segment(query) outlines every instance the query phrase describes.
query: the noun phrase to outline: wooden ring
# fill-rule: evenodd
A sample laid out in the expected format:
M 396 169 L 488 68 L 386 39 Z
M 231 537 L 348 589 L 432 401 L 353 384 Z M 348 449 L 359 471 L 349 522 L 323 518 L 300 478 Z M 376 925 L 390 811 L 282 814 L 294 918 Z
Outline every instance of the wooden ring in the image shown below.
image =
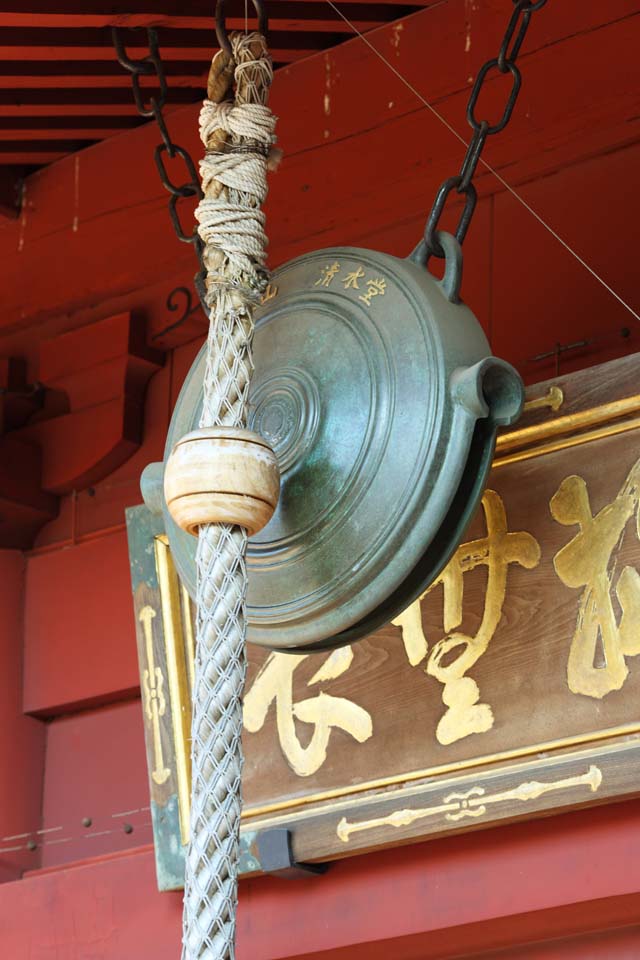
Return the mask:
M 231 524 L 245 527 L 249 536 L 255 535 L 270 521 L 278 501 L 280 480 L 276 457 L 268 443 L 257 434 L 240 428 L 210 427 L 197 430 L 185 435 L 176 444 L 166 464 L 164 479 L 165 498 L 170 514 L 178 526 L 189 533 L 197 536 L 199 526 L 209 523 Z

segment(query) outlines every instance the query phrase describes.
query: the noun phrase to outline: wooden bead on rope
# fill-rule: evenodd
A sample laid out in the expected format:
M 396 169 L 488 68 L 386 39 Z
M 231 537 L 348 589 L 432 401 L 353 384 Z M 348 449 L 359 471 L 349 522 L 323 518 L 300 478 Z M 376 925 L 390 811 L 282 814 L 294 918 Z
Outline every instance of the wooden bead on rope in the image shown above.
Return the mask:
M 250 537 L 260 531 L 271 519 L 278 501 L 280 480 L 278 465 L 272 449 L 262 437 L 248 430 L 228 427 L 207 427 L 188 433 L 177 442 L 166 464 L 164 482 L 165 499 L 171 516 L 178 526 L 197 537 L 199 525 L 211 523 L 232 524 L 244 527 Z

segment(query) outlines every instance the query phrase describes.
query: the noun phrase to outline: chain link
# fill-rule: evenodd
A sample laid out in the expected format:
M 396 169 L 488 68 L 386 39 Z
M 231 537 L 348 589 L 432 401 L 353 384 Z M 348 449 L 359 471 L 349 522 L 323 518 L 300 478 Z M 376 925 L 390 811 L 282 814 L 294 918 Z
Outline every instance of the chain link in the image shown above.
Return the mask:
M 204 311 L 208 316 L 208 308 L 205 302 L 205 282 L 206 272 L 203 260 L 203 245 L 195 226 L 187 232 L 182 225 L 179 204 L 181 200 L 194 197 L 200 200 L 203 196 L 197 169 L 192 157 L 186 149 L 173 141 L 165 121 L 164 111 L 168 89 L 158 42 L 157 31 L 152 28 L 146 28 L 148 52 L 146 56 L 136 59 L 129 58 L 120 28 L 112 27 L 112 38 L 118 63 L 130 73 L 135 104 L 141 117 L 155 119 L 163 141 L 155 147 L 154 158 L 162 185 L 170 194 L 168 206 L 172 224 L 178 240 L 192 245 L 198 258 L 200 268 L 194 279 L 194 284 Z M 185 179 L 180 185 L 173 182 L 166 167 L 166 155 L 172 160 L 178 158 L 184 163 Z M 154 77 L 157 81 L 159 90 L 145 100 L 145 92 L 141 83 L 142 77 Z
M 439 222 L 448 198 L 452 191 L 466 198 L 454 235 L 460 245 L 464 242 L 477 202 L 477 191 L 472 181 L 487 138 L 502 131 L 510 121 L 521 87 L 522 77 L 516 62 L 524 41 L 530 22 L 532 14 L 544 6 L 547 0 L 513 0 L 514 8 L 502 40 L 498 56 L 487 61 L 479 70 L 471 91 L 466 113 L 467 120 L 473 131 L 459 175 L 447 178 L 440 186 L 425 226 L 424 239 L 427 261 L 432 254 L 443 259 L 445 255 L 438 238 Z M 487 119 L 479 120 L 476 115 L 477 103 L 484 84 L 494 71 L 512 76 L 511 89 L 500 120 L 492 124 Z

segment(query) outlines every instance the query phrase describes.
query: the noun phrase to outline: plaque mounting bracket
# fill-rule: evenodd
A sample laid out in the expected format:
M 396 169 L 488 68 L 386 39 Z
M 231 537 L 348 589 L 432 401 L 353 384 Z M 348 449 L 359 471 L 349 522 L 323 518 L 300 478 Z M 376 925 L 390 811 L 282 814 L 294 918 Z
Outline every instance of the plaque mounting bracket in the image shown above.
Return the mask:
M 292 847 L 293 834 L 288 828 L 273 828 L 259 831 L 256 838 L 256 844 L 260 863 L 263 873 L 285 879 L 303 879 L 311 876 L 324 874 L 329 868 L 329 863 L 300 863 L 294 859 Z

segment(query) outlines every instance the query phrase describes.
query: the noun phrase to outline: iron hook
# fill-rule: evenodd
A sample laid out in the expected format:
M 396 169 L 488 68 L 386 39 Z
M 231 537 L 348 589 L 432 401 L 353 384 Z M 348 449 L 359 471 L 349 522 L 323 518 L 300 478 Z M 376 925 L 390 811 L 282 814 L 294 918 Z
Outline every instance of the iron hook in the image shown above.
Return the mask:
M 219 46 L 227 53 L 229 57 L 232 57 L 232 50 L 225 22 L 225 8 L 226 0 L 217 0 L 215 17 L 216 21 L 216 34 Z M 266 38 L 268 27 L 268 20 L 263 0 L 252 0 L 255 9 L 258 16 L 258 30 L 261 35 Z

